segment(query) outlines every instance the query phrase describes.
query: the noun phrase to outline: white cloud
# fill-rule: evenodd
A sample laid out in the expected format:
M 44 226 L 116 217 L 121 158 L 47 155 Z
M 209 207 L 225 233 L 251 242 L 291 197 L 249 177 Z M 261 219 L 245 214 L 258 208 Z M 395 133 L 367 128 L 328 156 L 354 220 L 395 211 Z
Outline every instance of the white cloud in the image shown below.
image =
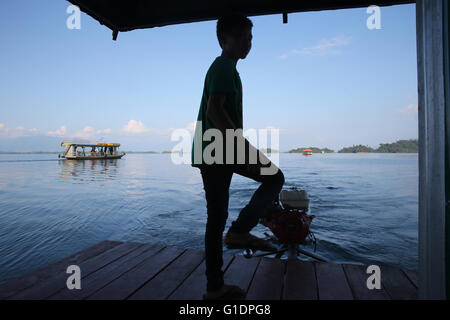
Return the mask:
M 73 137 L 77 138 L 88 139 L 93 138 L 98 134 L 102 132 L 100 130 L 96 130 L 92 127 L 91 126 L 87 126 L 83 128 L 83 129 L 76 132 L 72 135 Z
M 134 120 L 129 120 L 129 121 L 122 129 L 123 132 L 127 133 L 136 134 L 140 134 L 152 131 L 152 129 L 145 126 L 142 121 Z
M 8 128 L 4 123 L 0 123 L 0 137 L 3 138 L 16 138 L 21 137 L 30 136 L 34 135 L 38 133 L 36 128 L 28 129 L 27 129 L 22 126 L 18 126 L 15 128 Z
M 63 125 L 58 129 L 54 131 L 49 131 L 48 130 L 47 135 L 51 136 L 62 137 L 66 135 L 67 134 L 67 130 L 66 126 Z
M 61 127 L 54 131 L 49 131 L 45 134 L 49 136 L 62 137 L 72 137 L 82 139 L 87 139 L 96 138 L 98 134 L 99 135 L 103 133 L 110 133 L 113 131 L 109 128 L 105 129 L 104 130 L 98 129 L 96 129 L 90 126 L 86 126 L 81 130 L 79 130 L 72 134 L 68 133 L 67 128 L 65 125 L 61 126 Z
M 400 114 L 414 114 L 418 113 L 418 104 L 411 104 L 403 108 L 399 109 L 398 110 Z
M 70 138 L 87 139 L 98 138 L 102 134 L 109 134 L 113 131 L 109 128 L 103 130 L 94 128 L 90 126 L 86 126 L 81 130 L 77 131 L 73 134 L 69 133 L 65 125 L 60 126 L 59 128 L 53 131 L 41 132 L 35 128 L 28 129 L 20 125 L 14 128 L 7 127 L 4 123 L 0 123 L 0 138 L 7 138 L 5 139 L 33 136 L 40 135 L 57 137 L 66 138 Z
M 179 128 L 172 128 L 172 127 L 164 129 L 151 128 L 146 126 L 142 121 L 138 120 L 129 120 L 127 124 L 126 125 L 122 127 L 121 132 L 127 134 L 140 134 L 151 133 L 161 135 L 170 135 L 173 130 L 177 129 Z M 190 131 L 195 129 L 195 122 L 187 124 L 187 126 L 183 129 L 186 129 Z
M 298 54 L 302 56 L 323 56 L 331 54 L 339 54 L 341 51 L 335 48 L 347 45 L 351 42 L 352 37 L 346 36 L 340 35 L 342 36 L 338 36 L 328 39 L 322 39 L 315 45 L 311 47 L 306 47 L 299 49 L 294 49 L 287 53 L 280 55 L 280 59 L 285 59 L 290 55 L 294 55 Z

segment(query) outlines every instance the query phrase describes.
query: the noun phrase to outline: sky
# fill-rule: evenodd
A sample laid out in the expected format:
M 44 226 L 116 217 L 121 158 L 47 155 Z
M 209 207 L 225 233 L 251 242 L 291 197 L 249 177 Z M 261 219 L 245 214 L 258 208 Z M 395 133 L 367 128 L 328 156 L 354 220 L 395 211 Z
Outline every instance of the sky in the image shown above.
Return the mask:
M 199 109 L 206 72 L 221 50 L 216 37 L 216 20 L 176 25 L 119 33 L 117 41 L 113 41 L 111 31 L 83 12 L 80 17 L 80 29 L 68 29 L 67 24 L 69 2 L 62 0 L 2 0 L 0 6 L 0 151 L 58 151 L 61 139 L 103 140 L 122 143 L 122 150 L 137 151 L 169 151 L 180 141 L 171 141 L 171 135 L 175 129 L 184 129 L 192 134 Z M 243 112 L 244 130 L 275 128 L 279 130 L 279 150 L 284 151 L 300 147 L 326 147 L 336 151 L 344 147 L 361 144 L 376 148 L 381 143 L 391 143 L 401 139 L 418 139 L 415 4 L 380 7 L 380 29 L 368 29 L 367 20 L 373 15 L 362 8 L 288 14 L 288 24 L 283 24 L 282 14 L 249 17 L 253 24 L 252 49 L 246 58 L 236 64 L 243 86 Z

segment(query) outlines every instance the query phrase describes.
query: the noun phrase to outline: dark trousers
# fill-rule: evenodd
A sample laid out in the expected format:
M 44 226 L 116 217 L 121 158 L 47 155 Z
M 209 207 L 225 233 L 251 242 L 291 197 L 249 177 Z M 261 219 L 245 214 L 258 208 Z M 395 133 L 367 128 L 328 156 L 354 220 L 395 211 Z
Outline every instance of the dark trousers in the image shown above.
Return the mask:
M 249 170 L 247 166 L 243 165 L 211 165 L 200 169 L 203 181 L 207 206 L 207 219 L 205 237 L 206 270 L 207 284 L 207 291 L 213 291 L 218 290 L 224 283 L 222 270 L 223 262 L 222 256 L 223 252 L 223 247 L 222 238 L 228 215 L 229 189 L 233 172 L 262 183 L 253 195 L 249 203 L 241 210 L 237 219 L 233 221 L 230 230 L 234 232 L 248 232 L 258 224 L 259 219 L 264 216 L 265 211 L 278 196 L 284 183 L 284 176 L 280 168 L 274 175 L 263 175 L 257 170 Z

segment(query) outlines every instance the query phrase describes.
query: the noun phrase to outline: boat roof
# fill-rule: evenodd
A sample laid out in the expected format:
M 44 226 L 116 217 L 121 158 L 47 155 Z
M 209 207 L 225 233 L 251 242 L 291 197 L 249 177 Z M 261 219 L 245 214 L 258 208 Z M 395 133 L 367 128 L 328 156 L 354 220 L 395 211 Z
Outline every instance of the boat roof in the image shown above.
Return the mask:
M 61 146 L 69 146 L 96 147 L 101 147 L 108 146 L 119 147 L 120 145 L 120 143 L 116 143 L 98 142 L 76 142 L 69 140 L 63 140 L 61 144 Z
M 67 0 L 76 5 L 84 12 L 113 31 L 113 39 L 116 40 L 118 32 L 131 31 L 129 30 L 161 27 L 169 25 L 215 20 L 223 14 L 232 11 L 237 11 L 247 16 L 253 16 L 277 14 L 283 13 L 283 23 L 287 23 L 287 13 L 314 11 L 353 8 L 361 7 L 366 8 L 372 5 L 387 6 L 411 3 L 415 3 L 415 0 L 323 0 L 319 1 L 311 0 L 294 1 L 290 0 L 265 0 L 215 1 L 193 0 L 188 1 L 182 0 L 163 1 L 133 0 Z

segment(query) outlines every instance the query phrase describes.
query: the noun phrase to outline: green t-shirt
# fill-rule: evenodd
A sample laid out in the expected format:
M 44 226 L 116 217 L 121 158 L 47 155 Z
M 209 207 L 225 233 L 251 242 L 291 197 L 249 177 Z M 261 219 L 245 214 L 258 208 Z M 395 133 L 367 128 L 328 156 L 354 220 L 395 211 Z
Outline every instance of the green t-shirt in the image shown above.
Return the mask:
M 242 104 L 242 83 L 238 72 L 232 59 L 225 56 L 218 56 L 211 65 L 205 77 L 203 93 L 197 119 L 197 123 L 192 146 L 191 163 L 192 167 L 201 167 L 209 164 L 204 161 L 203 156 L 203 152 L 206 146 L 214 142 L 214 138 L 210 141 L 204 141 L 203 138 L 205 131 L 211 128 L 216 128 L 212 122 L 208 118 L 206 114 L 208 100 L 211 93 L 227 93 L 226 97 L 224 107 L 236 129 L 243 129 Z M 226 163 L 225 144 L 226 146 L 225 137 L 223 137 L 223 157 L 222 164 Z M 201 155 L 194 157 L 196 151 L 201 150 Z M 196 150 L 196 145 L 201 147 Z M 200 130 L 199 121 L 201 122 L 201 128 Z M 212 153 L 214 157 L 214 150 Z

